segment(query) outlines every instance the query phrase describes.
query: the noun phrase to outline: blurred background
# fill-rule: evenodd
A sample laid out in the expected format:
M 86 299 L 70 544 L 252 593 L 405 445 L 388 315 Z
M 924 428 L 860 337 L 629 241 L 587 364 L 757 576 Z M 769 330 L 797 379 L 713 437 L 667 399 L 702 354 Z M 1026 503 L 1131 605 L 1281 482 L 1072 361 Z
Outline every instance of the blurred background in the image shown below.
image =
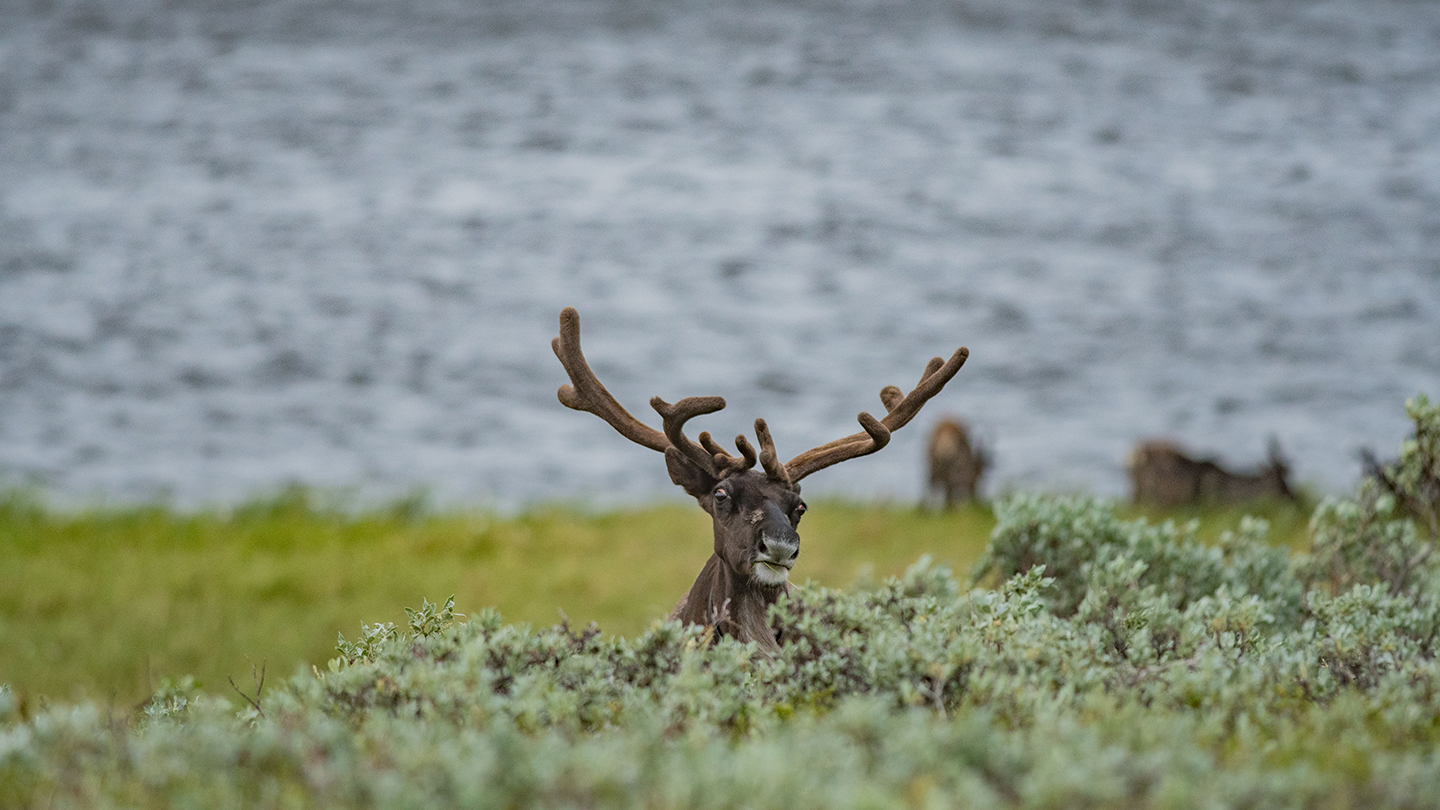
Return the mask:
M 963 415 L 995 458 L 989 487 L 1125 493 L 1124 456 L 1139 437 L 1168 436 L 1241 467 L 1261 461 L 1268 437 L 1278 437 L 1300 483 L 1339 492 L 1359 478 L 1358 448 L 1390 453 L 1407 431 L 1403 399 L 1440 388 L 1440 5 L 1418 2 L 952 0 L 795 2 L 301 0 L 0 0 L 0 481 L 81 503 L 163 500 L 183 507 L 232 503 L 296 482 L 383 500 L 424 489 L 440 502 L 506 509 L 553 501 L 610 505 L 679 498 L 657 457 L 554 399 L 565 375 L 549 349 L 562 305 L 580 309 L 589 362 L 622 403 L 653 424 L 649 396 L 725 395 L 730 407 L 695 424 L 724 437 L 767 417 L 784 458 L 849 432 L 884 384 L 913 385 L 928 358 L 966 344 L 973 357 L 956 379 L 886 451 L 807 479 L 806 492 L 904 501 L 920 497 L 924 432 L 944 412 Z

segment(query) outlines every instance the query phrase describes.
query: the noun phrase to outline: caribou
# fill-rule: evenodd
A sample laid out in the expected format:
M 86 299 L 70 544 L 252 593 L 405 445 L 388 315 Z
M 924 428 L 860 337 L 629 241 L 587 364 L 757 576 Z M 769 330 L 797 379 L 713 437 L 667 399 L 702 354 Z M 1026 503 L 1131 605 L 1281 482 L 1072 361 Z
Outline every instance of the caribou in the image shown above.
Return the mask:
M 938 421 L 931 433 L 927 452 L 929 492 L 941 498 L 945 509 L 949 510 L 959 503 L 976 498 L 980 480 L 990 463 L 989 455 L 980 444 L 971 440 L 967 426 L 959 418 L 947 417 Z
M 1269 443 L 1269 463 L 1250 473 L 1230 472 L 1212 459 L 1191 457 L 1171 442 L 1160 440 L 1141 441 L 1131 453 L 1128 463 L 1134 503 L 1167 508 L 1196 504 L 1234 505 L 1265 498 L 1298 500 L 1288 483 L 1289 468 L 1281 453 L 1278 441 L 1272 439 Z
M 768 655 L 779 650 L 779 639 L 769 623 L 768 608 L 793 587 L 788 578 L 801 550 L 798 525 L 807 508 L 800 494 L 800 480 L 819 470 L 878 451 L 950 381 L 968 358 L 968 348 L 958 348 L 947 361 L 937 356 L 929 361 L 916 387 L 907 395 L 895 386 L 885 386 L 879 393 L 887 415 L 879 419 L 864 411 L 857 418 L 862 430 L 806 451 L 781 464 L 765 419 L 753 422 L 759 452 L 742 433 L 734 439 L 739 456 L 730 454 L 705 431 L 692 441 L 682 430 L 689 419 L 724 409 L 726 400 L 717 396 L 686 397 L 672 404 L 654 396 L 649 403 L 661 418 L 662 430 L 651 428 L 625 410 L 593 374 L 581 350 L 579 315 L 569 306 L 560 313 L 560 334 L 551 344 L 571 382 L 556 392 L 563 406 L 595 414 L 631 442 L 663 453 L 669 478 L 691 496 L 713 520 L 713 552 L 690 588 L 671 611 L 669 619 L 706 627 L 714 637 L 727 636 L 755 644 Z

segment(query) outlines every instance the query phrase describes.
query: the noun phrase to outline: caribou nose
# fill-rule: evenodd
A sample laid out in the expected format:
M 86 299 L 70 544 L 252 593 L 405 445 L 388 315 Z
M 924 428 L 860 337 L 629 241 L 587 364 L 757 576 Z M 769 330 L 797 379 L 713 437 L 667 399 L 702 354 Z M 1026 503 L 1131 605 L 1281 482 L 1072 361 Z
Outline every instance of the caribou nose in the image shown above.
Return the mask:
M 762 536 L 761 551 L 764 556 L 777 563 L 788 567 L 792 565 L 798 556 L 799 550 L 799 536 L 779 537 L 767 534 Z

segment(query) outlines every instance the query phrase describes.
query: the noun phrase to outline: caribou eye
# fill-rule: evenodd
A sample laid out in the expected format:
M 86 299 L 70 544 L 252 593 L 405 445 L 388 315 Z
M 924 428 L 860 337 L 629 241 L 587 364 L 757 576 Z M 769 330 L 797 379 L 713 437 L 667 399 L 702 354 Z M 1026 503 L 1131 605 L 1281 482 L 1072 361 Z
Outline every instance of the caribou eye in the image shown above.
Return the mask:
M 718 488 L 713 492 L 713 497 L 716 502 L 723 502 L 729 498 L 729 494 L 727 490 L 723 488 Z
M 794 510 L 795 517 L 797 520 L 805 514 L 807 510 L 807 505 L 803 502 L 799 502 L 796 506 Z

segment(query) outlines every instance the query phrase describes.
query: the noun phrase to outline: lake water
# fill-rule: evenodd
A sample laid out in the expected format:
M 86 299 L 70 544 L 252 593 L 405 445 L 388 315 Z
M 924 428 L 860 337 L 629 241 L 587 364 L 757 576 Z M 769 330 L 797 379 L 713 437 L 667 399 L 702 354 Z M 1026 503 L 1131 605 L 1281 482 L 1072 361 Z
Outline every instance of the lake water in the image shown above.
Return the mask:
M 1167 436 L 1241 466 L 1261 460 L 1269 436 L 1279 437 L 1299 480 L 1331 493 L 1354 484 L 1362 445 L 1391 455 L 1407 430 L 1402 401 L 1420 391 L 1440 395 L 1440 4 L 1349 2 L 659 2 L 178 2 L 5 4 L 0 32 L 0 478 L 78 501 L 168 498 L 181 505 L 234 502 L 297 481 L 376 499 L 426 489 L 440 502 L 503 507 L 557 500 L 613 504 L 676 496 L 659 455 L 628 443 L 595 417 L 560 407 L 553 392 L 566 379 L 549 346 L 562 305 L 580 309 L 588 358 L 618 399 L 655 425 L 648 397 L 723 394 L 730 407 L 693 425 L 730 436 L 764 415 L 785 458 L 853 430 L 883 384 L 913 385 L 927 358 L 969 346 L 971 362 L 887 449 L 807 478 L 806 492 L 908 500 L 919 496 L 925 432 L 941 413 L 963 414 L 997 459 L 988 487 L 1125 493 L 1124 457 L 1138 437 Z

